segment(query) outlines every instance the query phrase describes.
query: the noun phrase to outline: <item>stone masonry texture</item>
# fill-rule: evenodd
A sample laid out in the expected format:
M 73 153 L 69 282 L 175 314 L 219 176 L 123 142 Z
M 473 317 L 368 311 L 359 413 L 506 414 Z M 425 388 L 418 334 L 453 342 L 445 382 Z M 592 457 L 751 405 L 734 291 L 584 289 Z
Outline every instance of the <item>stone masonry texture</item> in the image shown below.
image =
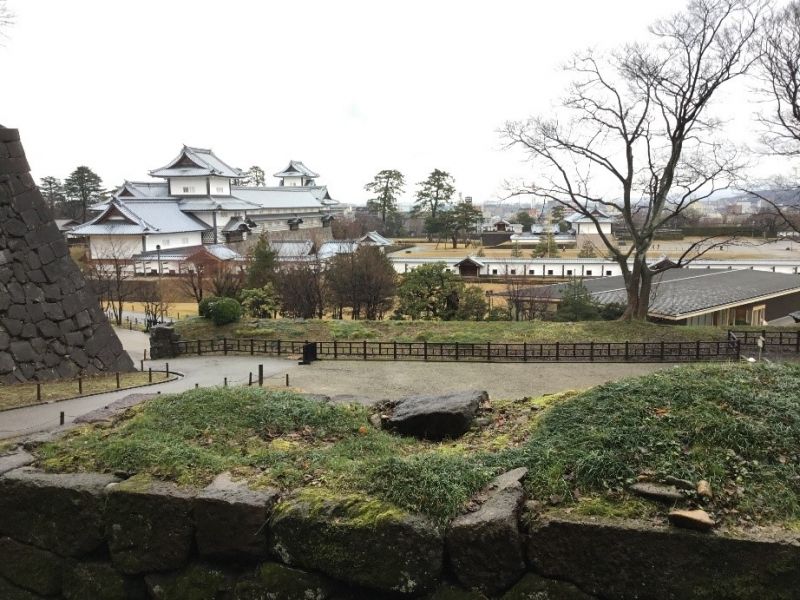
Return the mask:
M 52 218 L 30 173 L 18 130 L 0 127 L 0 381 L 7 384 L 26 381 L 41 381 L 102 372 L 132 371 L 134 367 L 102 310 L 96 297 L 90 290 L 77 266 L 72 260 L 65 240 Z

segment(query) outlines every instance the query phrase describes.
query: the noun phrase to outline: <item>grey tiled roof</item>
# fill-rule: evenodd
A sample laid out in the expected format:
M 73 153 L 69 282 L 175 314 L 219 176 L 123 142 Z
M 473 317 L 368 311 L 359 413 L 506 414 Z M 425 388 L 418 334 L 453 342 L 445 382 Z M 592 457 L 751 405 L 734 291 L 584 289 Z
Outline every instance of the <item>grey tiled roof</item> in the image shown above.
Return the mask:
M 679 319 L 691 314 L 707 312 L 727 305 L 744 304 L 766 296 L 789 294 L 800 290 L 800 276 L 747 269 L 672 269 L 655 276 L 651 295 L 650 316 Z M 615 302 L 626 303 L 626 294 L 623 276 L 615 276 L 584 280 L 584 284 L 594 299 L 603 304 Z M 531 295 L 536 296 L 545 288 L 552 299 L 560 299 L 565 283 L 530 290 Z
M 263 208 L 320 208 L 324 205 L 313 190 L 316 188 L 304 187 L 239 187 L 232 187 L 232 196 L 246 201 Z
M 217 157 L 211 149 L 207 149 L 184 146 L 178 156 L 165 166 L 149 172 L 153 177 L 176 177 L 216 175 L 222 177 L 235 178 L 242 177 L 243 173 L 238 169 L 232 167 Z M 185 166 L 174 166 L 184 157 L 195 163 L 195 167 Z
M 210 228 L 193 216 L 182 211 L 175 200 L 149 200 L 127 201 L 123 202 L 115 199 L 110 202 L 103 212 L 89 222 L 74 228 L 71 233 L 78 235 L 100 235 L 105 234 L 118 235 L 144 233 L 175 233 L 180 232 L 203 231 Z M 107 219 L 114 210 L 118 211 L 127 219 L 118 221 Z
M 213 244 L 211 245 L 203 245 L 187 246 L 178 248 L 162 249 L 160 252 L 160 257 L 162 261 L 169 260 L 183 260 L 202 250 L 206 251 L 221 260 L 243 260 L 242 255 L 230 248 L 221 244 Z M 159 256 L 159 251 L 148 251 L 137 254 L 132 257 L 136 260 L 157 260 Z
M 275 177 L 294 176 L 302 175 L 311 178 L 319 177 L 319 175 L 311 170 L 301 161 L 290 160 L 289 165 L 282 171 L 274 174 Z

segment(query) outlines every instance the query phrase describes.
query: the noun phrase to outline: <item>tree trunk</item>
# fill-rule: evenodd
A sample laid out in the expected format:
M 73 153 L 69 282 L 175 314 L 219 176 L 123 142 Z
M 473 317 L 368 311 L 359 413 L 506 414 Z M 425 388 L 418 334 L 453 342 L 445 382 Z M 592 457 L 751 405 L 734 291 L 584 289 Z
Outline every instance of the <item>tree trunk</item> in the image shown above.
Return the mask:
M 652 284 L 652 273 L 650 272 L 646 262 L 646 255 L 637 254 L 632 268 L 625 276 L 625 280 L 627 297 L 627 307 L 620 320 L 629 321 L 646 321 L 648 313 L 650 301 L 650 295 Z

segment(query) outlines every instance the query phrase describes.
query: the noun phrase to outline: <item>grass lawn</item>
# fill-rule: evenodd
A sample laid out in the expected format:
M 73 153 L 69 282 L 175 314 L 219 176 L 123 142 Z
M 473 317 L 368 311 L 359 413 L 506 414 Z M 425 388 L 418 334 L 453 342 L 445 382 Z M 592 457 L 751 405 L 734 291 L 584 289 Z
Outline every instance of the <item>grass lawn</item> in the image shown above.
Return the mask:
M 627 486 L 641 478 L 662 482 L 666 477 L 710 481 L 715 496 L 702 505 L 718 520 L 733 526 L 757 523 L 800 527 L 800 366 L 792 364 L 727 364 L 673 368 L 642 377 L 606 384 L 581 393 L 570 392 L 538 398 L 495 399 L 481 411 L 491 421 L 483 428 L 476 426 L 459 440 L 435 443 L 400 437 L 369 425 L 369 408 L 325 404 L 292 393 L 249 388 L 203 389 L 155 399 L 134 409 L 111 429 L 87 426 L 39 449 L 40 464 L 49 470 L 68 471 L 94 470 L 138 473 L 186 484 L 202 485 L 227 469 L 257 486 L 276 486 L 286 491 L 302 488 L 325 494 L 357 492 L 443 521 L 459 513 L 472 496 L 495 475 L 520 465 L 530 468 L 524 484 L 530 496 L 553 510 L 609 516 L 633 516 L 663 520 L 667 508 L 628 495 Z M 703 502 L 697 497 L 687 499 L 686 505 Z
M 34 404 L 41 402 L 65 399 L 79 396 L 78 379 L 43 381 L 41 387 L 41 400 L 37 400 L 37 385 L 28 383 L 12 385 L 0 385 L 0 411 Z M 113 373 L 88 377 L 84 377 L 82 381 L 83 395 L 116 390 L 116 377 Z M 132 373 L 121 373 L 120 378 L 121 388 L 138 386 L 148 383 L 148 373 L 134 372 Z M 163 373 L 153 373 L 154 382 L 163 377 Z
M 217 327 L 207 319 L 196 317 L 182 320 L 174 325 L 184 340 L 235 338 L 251 338 L 324 341 L 329 340 L 357 340 L 455 342 L 473 343 L 486 342 L 535 342 L 539 343 L 596 341 L 601 342 L 636 341 L 688 341 L 725 339 L 726 330 L 722 328 L 660 325 L 652 323 L 625 323 L 617 321 L 592 321 L 569 323 L 538 321 L 513 322 L 507 321 L 390 321 L 313 320 L 297 321 L 290 319 L 248 319 L 228 325 Z

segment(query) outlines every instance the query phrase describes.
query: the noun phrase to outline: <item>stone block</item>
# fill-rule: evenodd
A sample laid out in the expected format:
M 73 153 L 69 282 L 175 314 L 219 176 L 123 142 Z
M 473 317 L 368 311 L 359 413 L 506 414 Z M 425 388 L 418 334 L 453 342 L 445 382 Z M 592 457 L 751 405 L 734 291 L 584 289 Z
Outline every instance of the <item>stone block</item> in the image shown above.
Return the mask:
M 529 561 L 538 573 L 551 578 L 571 581 L 586 593 L 606 598 L 642 598 L 665 599 L 700 598 L 795 598 L 800 577 L 800 547 L 796 542 L 796 536 L 787 536 L 783 540 L 775 535 L 762 539 L 755 536 L 725 537 L 718 534 L 669 529 L 649 523 L 625 522 L 602 522 L 577 519 L 551 518 L 541 520 L 531 528 L 527 549 Z
M 446 536 L 447 553 L 452 571 L 460 583 L 467 588 L 476 588 L 488 594 L 496 594 L 502 592 L 519 579 L 526 569 L 523 538 L 518 528 L 519 516 L 524 499 L 524 493 L 520 480 L 528 470 L 521 468 L 502 475 L 492 482 L 485 493 L 487 498 L 477 511 L 462 515 L 453 520 Z
M 441 533 L 427 518 L 408 513 L 380 501 L 356 497 L 330 497 L 320 490 L 308 490 L 281 502 L 275 508 L 271 522 L 271 549 L 287 564 L 319 571 L 342 581 L 387 593 L 420 594 L 434 587 L 442 571 L 443 559 L 443 541 Z
M 260 600 L 266 598 L 273 600 L 326 600 L 337 597 L 338 586 L 328 578 L 315 574 L 306 572 L 277 563 L 265 563 L 260 565 L 253 577 L 246 578 L 235 585 L 235 600 Z
M 188 560 L 194 534 L 194 526 L 192 518 L 193 492 L 178 487 L 173 484 L 152 480 L 145 476 L 136 476 L 109 489 L 106 511 L 106 531 L 113 564 L 117 569 L 126 574 L 136 574 L 151 571 L 166 571 L 178 569 L 184 566 Z
M 66 600 L 144 600 L 148 597 L 143 580 L 125 576 L 114 569 L 111 564 L 104 562 L 87 562 L 85 563 L 74 563 L 65 571 L 63 581 L 63 595 Z
M 15 469 L 29 465 L 34 462 L 34 457 L 23 450 L 19 450 L 9 454 L 0 455 L 0 476 Z
M 90 553 L 104 544 L 103 504 L 106 487 L 117 480 L 114 476 L 90 473 L 64 474 L 46 473 L 27 467 L 8 472 L 0 478 L 0 534 L 7 535 L 17 540 L 50 550 L 64 556 L 78 556 Z
M 466 391 L 434 396 L 416 396 L 403 398 L 393 403 L 392 413 L 386 423 L 386 427 L 402 434 L 435 440 L 458 437 L 468 430 L 481 403 L 489 399 L 486 391 Z
M 229 598 L 234 588 L 235 577 L 232 573 L 215 566 L 200 564 L 193 564 L 180 571 L 167 574 L 152 574 L 145 577 L 147 587 L 150 597 L 156 600 L 217 600 L 223 598 Z M 271 600 L 275 596 L 261 596 Z
M 51 552 L 25 544 L 4 536 L 0 541 L 0 576 L 22 588 L 46 596 L 59 594 L 61 591 L 64 560 Z
M 279 497 L 278 490 L 249 490 L 245 484 L 232 482 L 227 473 L 219 476 L 197 496 L 194 509 L 197 547 L 200 555 L 219 557 L 241 557 L 264 558 L 267 553 L 267 538 L 268 522 L 273 508 Z

